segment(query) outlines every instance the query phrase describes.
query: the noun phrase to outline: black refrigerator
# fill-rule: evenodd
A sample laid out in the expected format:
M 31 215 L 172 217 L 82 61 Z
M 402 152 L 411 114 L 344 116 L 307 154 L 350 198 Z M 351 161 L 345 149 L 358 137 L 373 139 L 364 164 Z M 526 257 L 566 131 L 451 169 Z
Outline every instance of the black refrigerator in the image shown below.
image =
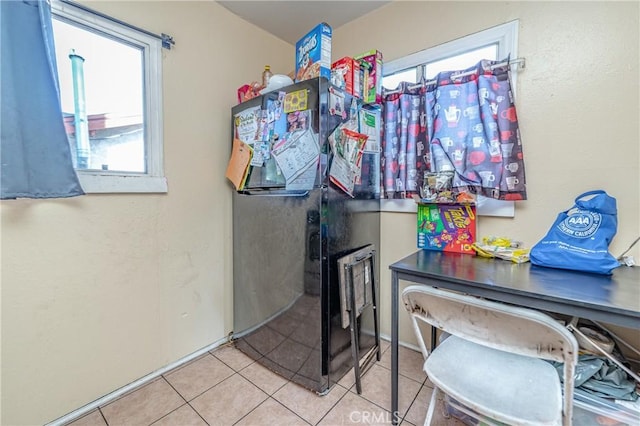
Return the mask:
M 344 284 L 340 278 L 339 259 L 364 247 L 371 247 L 374 254 L 374 294 L 378 293 L 379 264 L 376 251 L 380 248 L 379 169 L 380 157 L 378 144 L 374 143 L 362 154 L 361 176 L 347 193 L 329 177 L 334 154 L 328 137 L 355 120 L 353 114 L 363 112 L 360 103 L 321 77 L 297 83 L 239 104 L 232 109 L 233 136 L 245 138 L 256 133 L 252 152 L 263 154 L 262 162 L 250 167 L 245 186 L 233 194 L 233 340 L 237 348 L 278 374 L 320 394 L 325 393 L 354 366 L 351 325 L 344 327 Z M 278 142 L 294 133 L 306 131 L 308 139 L 317 141 L 317 158 L 303 171 L 297 166 L 289 170 L 286 161 L 294 162 L 309 154 L 308 150 L 288 160 L 266 152 L 278 153 Z M 376 309 L 370 304 L 359 315 L 353 326 L 361 359 L 380 349 L 374 330 Z

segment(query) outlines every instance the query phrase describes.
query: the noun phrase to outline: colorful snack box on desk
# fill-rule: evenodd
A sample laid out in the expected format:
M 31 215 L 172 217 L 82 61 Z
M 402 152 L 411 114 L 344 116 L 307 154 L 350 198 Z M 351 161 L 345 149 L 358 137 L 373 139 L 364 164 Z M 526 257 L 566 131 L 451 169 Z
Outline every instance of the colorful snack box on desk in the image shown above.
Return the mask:
M 476 205 L 468 204 L 442 203 L 419 203 L 417 213 L 417 236 L 418 248 L 438 251 L 475 254 L 473 247 L 476 236 Z
M 331 83 L 344 90 L 348 93 L 358 98 L 361 98 L 360 68 L 359 63 L 350 57 L 343 57 L 332 64 L 331 71 Z
M 331 78 L 331 51 L 332 29 L 327 23 L 321 23 L 296 43 L 296 57 L 295 80 L 297 82 L 319 77 Z
M 363 103 L 382 103 L 382 83 L 383 73 L 382 68 L 383 60 L 382 53 L 377 50 L 370 50 L 354 57 L 354 58 L 361 63 L 366 63 L 370 65 L 368 77 L 363 83 Z

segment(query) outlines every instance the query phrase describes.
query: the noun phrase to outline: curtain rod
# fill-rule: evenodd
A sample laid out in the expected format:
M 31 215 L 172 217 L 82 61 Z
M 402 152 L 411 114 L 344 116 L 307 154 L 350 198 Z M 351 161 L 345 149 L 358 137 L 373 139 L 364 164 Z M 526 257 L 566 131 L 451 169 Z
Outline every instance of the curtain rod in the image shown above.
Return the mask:
M 525 65 L 525 58 L 517 58 L 515 59 L 501 62 L 490 66 L 491 71 L 492 70 L 499 67 L 507 65 L 518 65 L 518 69 L 524 69 Z M 434 79 L 408 86 L 406 87 L 410 90 L 416 89 L 428 85 L 437 83 L 437 79 Z M 474 70 L 466 72 L 457 74 L 451 74 L 451 79 L 456 79 L 464 77 L 470 75 L 474 74 L 478 71 Z M 401 93 L 401 90 L 393 90 L 387 91 L 385 90 L 383 94 L 386 96 L 392 94 Z
M 159 35 L 138 27 L 102 13 L 70 0 L 57 0 L 61 3 L 67 4 L 82 10 L 89 13 L 96 15 L 113 22 L 124 26 L 147 35 L 161 40 L 163 48 L 170 50 L 172 45 L 175 45 L 175 40 L 174 42 L 173 37 L 167 34 L 163 33 Z

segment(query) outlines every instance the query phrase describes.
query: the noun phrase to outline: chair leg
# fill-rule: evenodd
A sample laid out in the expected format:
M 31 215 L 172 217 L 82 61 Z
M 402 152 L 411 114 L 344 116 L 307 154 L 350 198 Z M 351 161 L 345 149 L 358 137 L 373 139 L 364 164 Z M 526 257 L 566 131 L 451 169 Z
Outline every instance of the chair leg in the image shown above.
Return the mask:
M 424 424 L 424 426 L 430 426 L 432 421 L 435 410 L 437 403 L 437 398 L 440 392 L 438 388 L 434 386 L 434 390 L 433 390 L 431 398 L 427 412 Z
M 351 265 L 347 266 L 348 286 L 348 302 L 350 306 L 349 311 L 350 321 L 351 343 L 352 355 L 355 378 L 355 382 L 357 394 L 362 394 L 361 385 L 361 378 L 359 348 L 359 344 L 357 322 L 357 317 L 355 301 L 354 285 Z
M 346 269 L 347 283 L 346 287 L 347 293 L 347 300 L 349 307 L 350 326 L 351 336 L 351 345 L 355 379 L 356 390 L 359 395 L 362 391 L 361 380 L 361 376 L 366 370 L 375 353 L 377 361 L 381 360 L 380 340 L 380 336 L 376 298 L 375 275 L 375 256 L 373 251 L 369 256 L 358 260 L 354 263 L 346 265 Z M 371 301 L 369 301 L 365 293 L 365 305 L 361 308 L 363 309 L 371 305 L 374 319 L 374 335 L 375 341 L 373 351 L 368 353 L 364 360 L 361 368 L 360 364 L 359 329 L 357 319 L 360 314 L 356 306 L 355 285 L 353 271 L 353 266 L 360 262 L 365 262 L 371 258 L 371 274 L 370 278 L 371 286 Z

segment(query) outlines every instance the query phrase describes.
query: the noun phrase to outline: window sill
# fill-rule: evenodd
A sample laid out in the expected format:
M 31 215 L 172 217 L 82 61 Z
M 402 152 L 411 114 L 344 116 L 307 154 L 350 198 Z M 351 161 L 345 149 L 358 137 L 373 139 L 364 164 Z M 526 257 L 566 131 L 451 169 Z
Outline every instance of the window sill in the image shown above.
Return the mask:
M 477 216 L 515 217 L 515 206 L 513 201 L 499 201 L 484 197 L 479 197 L 477 201 Z M 415 201 L 411 199 L 382 199 L 380 205 L 382 212 L 403 213 L 417 213 L 417 205 Z
M 81 185 L 85 193 L 168 193 L 167 181 L 165 177 L 160 177 L 141 175 L 112 175 L 77 171 L 77 174 Z

